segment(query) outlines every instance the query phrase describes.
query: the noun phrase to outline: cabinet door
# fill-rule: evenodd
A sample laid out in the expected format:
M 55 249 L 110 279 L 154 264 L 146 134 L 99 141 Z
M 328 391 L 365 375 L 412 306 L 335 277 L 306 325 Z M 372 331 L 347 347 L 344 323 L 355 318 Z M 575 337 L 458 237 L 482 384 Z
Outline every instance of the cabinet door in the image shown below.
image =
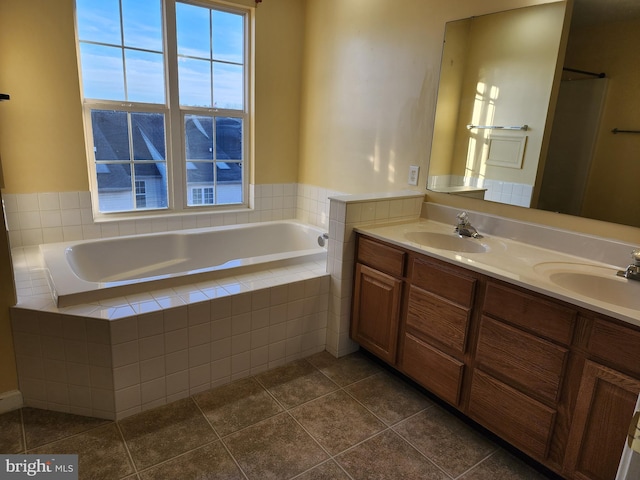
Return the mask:
M 391 364 L 395 364 L 396 360 L 402 281 L 361 264 L 356 264 L 356 272 L 353 311 L 351 326 L 351 335 L 352 339 L 374 354 Z
M 587 361 L 583 372 L 567 448 L 565 470 L 573 478 L 595 480 L 613 480 L 615 477 L 640 388 L 640 381 L 614 370 L 593 362 Z

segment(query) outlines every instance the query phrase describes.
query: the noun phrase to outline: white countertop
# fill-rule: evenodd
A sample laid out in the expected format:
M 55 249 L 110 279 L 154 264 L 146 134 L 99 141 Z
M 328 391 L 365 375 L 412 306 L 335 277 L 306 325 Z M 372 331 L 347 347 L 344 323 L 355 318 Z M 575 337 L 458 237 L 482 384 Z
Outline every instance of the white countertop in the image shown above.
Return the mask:
M 431 232 L 454 236 L 454 226 L 422 218 L 408 223 L 355 227 L 356 231 L 416 252 L 426 254 L 430 256 L 515 285 L 621 320 L 640 327 L 640 281 L 629 280 L 616 276 L 616 272 L 621 269 L 621 265 L 608 265 L 587 259 L 509 239 L 490 235 L 484 235 L 482 239 L 464 238 L 465 241 L 481 243 L 487 248 L 487 252 L 477 253 L 458 252 L 445 249 L 435 248 L 412 241 L 407 238 L 407 232 Z M 582 273 L 599 277 L 612 286 L 614 295 L 619 284 L 621 294 L 614 299 L 607 297 L 606 301 L 596 297 L 605 295 L 597 289 L 577 291 L 559 286 L 550 279 L 548 273 L 566 268 L 573 272 Z

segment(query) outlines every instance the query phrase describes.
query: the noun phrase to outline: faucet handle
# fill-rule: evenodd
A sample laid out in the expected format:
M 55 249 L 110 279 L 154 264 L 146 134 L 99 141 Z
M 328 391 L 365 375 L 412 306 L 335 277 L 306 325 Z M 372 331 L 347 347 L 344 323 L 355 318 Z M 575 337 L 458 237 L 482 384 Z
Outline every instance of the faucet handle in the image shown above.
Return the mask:
M 640 248 L 632 250 L 631 255 L 632 260 L 633 258 L 634 263 L 634 265 L 639 266 L 640 266 Z
M 462 211 L 464 212 L 460 212 L 456 217 L 458 221 L 458 225 L 467 225 L 470 223 L 468 217 L 468 215 L 466 211 Z

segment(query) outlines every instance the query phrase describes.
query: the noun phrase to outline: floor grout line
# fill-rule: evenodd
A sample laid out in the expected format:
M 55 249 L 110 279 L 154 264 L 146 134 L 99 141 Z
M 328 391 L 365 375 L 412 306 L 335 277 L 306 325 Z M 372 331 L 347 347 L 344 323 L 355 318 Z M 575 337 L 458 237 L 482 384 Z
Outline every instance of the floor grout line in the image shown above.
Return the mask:
M 24 408 L 20 408 L 20 422 L 22 439 L 22 443 L 23 447 L 22 450 L 26 455 L 27 449 L 26 430 L 25 426 L 24 417 Z
M 76 433 L 71 434 L 37 446 L 31 448 L 27 448 L 26 441 L 26 429 L 23 422 L 23 430 L 25 430 L 25 453 L 51 445 L 64 440 L 71 439 L 89 432 L 106 426 L 110 424 L 114 424 L 117 422 L 110 420 L 106 420 L 102 419 L 105 423 L 98 425 Z M 58 413 L 67 413 L 65 412 L 55 412 Z M 23 407 L 26 408 L 34 408 L 32 407 Z M 68 415 L 74 415 L 73 413 Z
M 498 447 L 491 452 L 475 464 L 470 467 L 466 470 L 453 479 L 458 480 L 463 478 L 469 473 L 474 470 L 494 455 L 499 451 Z
M 140 472 L 134 460 L 130 450 L 129 446 L 123 433 L 120 424 L 116 420 L 115 424 L 128 456 L 132 466 L 133 466 L 134 472 L 136 475 Z
M 223 440 L 223 438 L 209 419 L 200 406 L 195 398 L 193 400 L 196 406 L 205 419 L 205 420 L 210 426 L 216 435 L 217 437 L 217 441 L 219 441 L 223 447 L 243 476 L 247 480 L 248 480 L 248 476 L 246 472 L 242 468 L 240 464 Z
M 259 378 L 266 371 L 248 376 L 262 391 L 267 393 L 269 399 L 274 402 L 280 410 L 248 425 L 225 435 L 221 435 L 196 399 L 195 394 L 188 397 L 214 434 L 215 438 L 187 451 L 163 460 L 142 469 L 138 468 L 128 442 L 125 437 L 120 421 L 115 421 L 103 419 L 103 423 L 79 432 L 37 446 L 32 449 L 40 448 L 83 435 L 115 423 L 119 438 L 125 448 L 126 456 L 134 471 L 124 477 L 139 478 L 147 471 L 172 462 L 178 459 L 215 443 L 219 441 L 224 450 L 245 480 L 254 480 L 241 466 L 239 459 L 233 454 L 226 441 L 231 436 L 257 426 L 278 416 L 285 415 L 315 443 L 328 458 L 289 478 L 289 480 L 297 479 L 326 464 L 332 463 L 350 480 L 354 478 L 340 463 L 340 457 L 381 435 L 391 433 L 432 465 L 448 479 L 455 480 L 460 480 L 502 450 L 499 445 L 494 445 L 494 449 L 478 461 L 456 476 L 448 472 L 433 459 L 419 449 L 415 440 L 405 436 L 396 430 L 399 426 L 424 413 L 435 408 L 443 408 L 436 403 L 431 401 L 423 408 L 399 420 L 384 421 L 384 410 L 378 409 L 378 413 L 374 412 L 375 404 L 368 406 L 364 403 L 370 396 L 364 396 L 362 401 L 356 396 L 358 393 L 354 386 L 378 376 L 382 376 L 386 371 L 374 363 L 376 371 L 354 381 L 347 380 L 345 384 L 337 383 L 344 381 L 345 376 L 350 377 L 344 370 L 336 372 L 331 370 L 333 363 L 324 364 L 324 360 L 320 361 L 321 367 L 315 366 L 307 357 L 297 360 L 311 366 L 308 373 L 304 373 L 287 380 L 283 384 L 287 384 L 321 372 L 323 378 L 330 382 L 334 389 L 298 404 L 288 407 L 286 403 L 288 396 L 282 397 L 275 388 L 281 384 L 277 383 L 269 388 Z M 300 421 L 294 415 L 293 411 L 336 394 L 343 394 L 352 400 L 380 423 L 380 430 L 372 434 L 367 433 L 365 438 L 335 454 L 331 454 L 328 448 L 323 445 L 320 437 L 316 438 L 303 423 L 304 418 Z M 29 451 L 27 443 L 27 423 L 25 413 L 25 406 L 20 411 L 19 419 L 20 423 L 20 435 L 22 439 L 24 454 Z M 414 392 L 422 398 L 430 399 L 411 385 L 405 384 Z M 288 364 L 276 366 L 273 370 L 284 367 Z M 324 388 L 324 380 L 321 385 L 317 388 Z M 350 370 L 351 374 L 358 370 Z M 399 416 L 405 415 L 403 410 Z M 287 362 L 290 366 L 294 362 Z M 399 409 L 393 412 L 400 413 Z

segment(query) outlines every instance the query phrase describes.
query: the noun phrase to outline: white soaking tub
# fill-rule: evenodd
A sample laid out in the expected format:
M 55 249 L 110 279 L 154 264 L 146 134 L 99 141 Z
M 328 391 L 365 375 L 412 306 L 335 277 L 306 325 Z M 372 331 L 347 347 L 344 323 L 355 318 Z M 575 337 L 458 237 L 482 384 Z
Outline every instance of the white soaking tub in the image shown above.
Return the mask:
M 322 229 L 291 220 L 177 231 L 93 240 L 40 245 L 57 306 L 62 307 L 146 291 L 230 276 L 309 261 L 326 261 L 327 249 L 318 240 L 323 234 Z

